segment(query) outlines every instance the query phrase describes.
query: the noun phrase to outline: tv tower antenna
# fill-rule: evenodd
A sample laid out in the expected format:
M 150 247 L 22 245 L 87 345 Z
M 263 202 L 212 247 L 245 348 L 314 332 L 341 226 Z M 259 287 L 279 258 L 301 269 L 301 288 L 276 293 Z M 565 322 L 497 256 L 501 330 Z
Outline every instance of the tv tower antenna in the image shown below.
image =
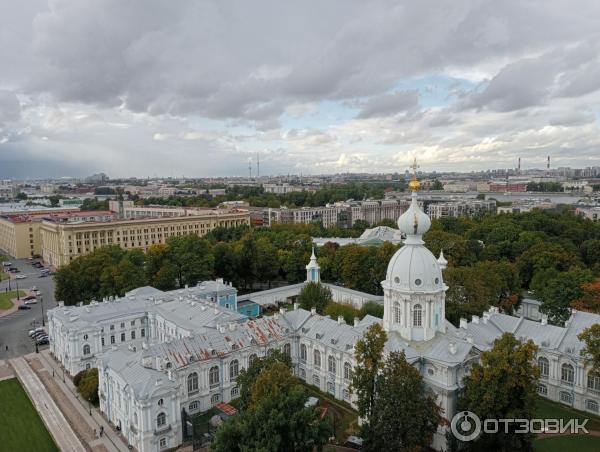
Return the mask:
M 259 158 L 259 154 L 257 151 L 257 178 L 260 178 L 260 165 Z
M 252 162 L 251 158 L 248 158 L 248 166 L 249 174 L 249 178 L 252 179 Z

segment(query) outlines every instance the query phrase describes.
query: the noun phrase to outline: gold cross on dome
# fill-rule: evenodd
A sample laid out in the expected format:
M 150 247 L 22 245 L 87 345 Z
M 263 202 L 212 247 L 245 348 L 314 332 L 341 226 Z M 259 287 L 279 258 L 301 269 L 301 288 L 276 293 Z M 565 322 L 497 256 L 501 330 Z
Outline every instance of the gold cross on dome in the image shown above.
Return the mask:
M 417 179 L 417 170 L 419 167 L 419 165 L 417 165 L 417 160 L 415 156 L 413 164 L 409 167 L 413 169 L 413 175 L 412 179 L 409 183 L 409 189 L 413 192 L 414 192 L 418 191 L 420 187 L 420 183 Z
M 411 168 L 413 170 L 413 174 L 416 175 L 417 169 L 421 167 L 417 164 L 417 160 L 415 156 L 414 159 L 414 160 L 412 165 L 408 167 Z

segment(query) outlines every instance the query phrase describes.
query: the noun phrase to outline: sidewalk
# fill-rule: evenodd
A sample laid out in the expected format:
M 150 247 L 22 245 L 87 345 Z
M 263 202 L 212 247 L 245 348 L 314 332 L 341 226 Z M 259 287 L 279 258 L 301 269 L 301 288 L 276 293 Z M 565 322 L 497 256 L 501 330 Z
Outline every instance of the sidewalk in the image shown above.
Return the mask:
M 51 355 L 49 350 L 44 350 L 37 354 L 28 355 L 31 359 L 38 358 L 48 371 L 49 378 L 52 378 L 54 370 L 54 376 L 53 380 L 66 398 L 70 401 L 80 418 L 85 421 L 90 428 L 99 432 L 101 426 L 105 427 L 103 436 L 91 442 L 89 446 L 103 445 L 109 452 L 129 452 L 127 445 L 95 408 L 91 408 L 91 416 L 89 413 L 88 403 L 81 400 L 78 395 L 74 386 L 69 378 L 65 376 L 64 383 L 62 379 L 63 372 L 59 365 L 55 362 Z
M 9 361 L 17 376 L 56 443 L 60 450 L 78 452 L 85 452 L 86 450 L 73 431 L 63 415 L 54 402 L 37 376 L 22 357 L 18 357 Z

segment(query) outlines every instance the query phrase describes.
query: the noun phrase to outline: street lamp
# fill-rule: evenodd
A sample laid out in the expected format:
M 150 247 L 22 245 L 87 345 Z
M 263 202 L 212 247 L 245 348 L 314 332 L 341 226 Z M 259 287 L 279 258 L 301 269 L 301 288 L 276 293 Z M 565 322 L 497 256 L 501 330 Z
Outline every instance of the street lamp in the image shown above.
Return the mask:
M 89 413 L 90 417 L 92 415 L 91 408 L 91 398 L 92 397 L 88 398 L 88 405 Z
M 45 327 L 44 309 L 43 308 L 43 298 L 44 297 L 40 296 L 40 302 L 42 318 L 42 326 Z
M 17 300 L 20 300 L 19 291 L 18 283 L 18 279 L 15 278 L 16 289 L 17 293 Z

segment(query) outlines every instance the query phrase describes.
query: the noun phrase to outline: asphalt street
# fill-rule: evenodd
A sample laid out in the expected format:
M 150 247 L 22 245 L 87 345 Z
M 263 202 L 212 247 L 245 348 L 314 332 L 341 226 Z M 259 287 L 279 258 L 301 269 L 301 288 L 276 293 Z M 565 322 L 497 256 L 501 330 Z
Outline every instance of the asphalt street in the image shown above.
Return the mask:
M 27 260 L 18 260 L 10 259 L 11 264 L 20 270 L 20 275 L 26 275 L 27 278 L 15 281 L 14 279 L 10 281 L 11 290 L 16 290 L 17 283 L 19 288 L 26 290 L 34 286 L 38 288 L 42 293 L 38 298 L 38 302 L 29 310 L 18 310 L 8 316 L 0 317 L 0 359 L 6 359 L 27 354 L 35 351 L 35 344 L 28 336 L 28 331 L 42 324 L 42 302 L 45 315 L 47 310 L 57 306 L 54 296 L 54 282 L 52 276 L 40 278 L 40 270 L 31 266 Z M 0 291 L 4 292 L 9 287 L 9 280 L 0 281 Z M 39 349 L 47 347 L 43 346 Z

